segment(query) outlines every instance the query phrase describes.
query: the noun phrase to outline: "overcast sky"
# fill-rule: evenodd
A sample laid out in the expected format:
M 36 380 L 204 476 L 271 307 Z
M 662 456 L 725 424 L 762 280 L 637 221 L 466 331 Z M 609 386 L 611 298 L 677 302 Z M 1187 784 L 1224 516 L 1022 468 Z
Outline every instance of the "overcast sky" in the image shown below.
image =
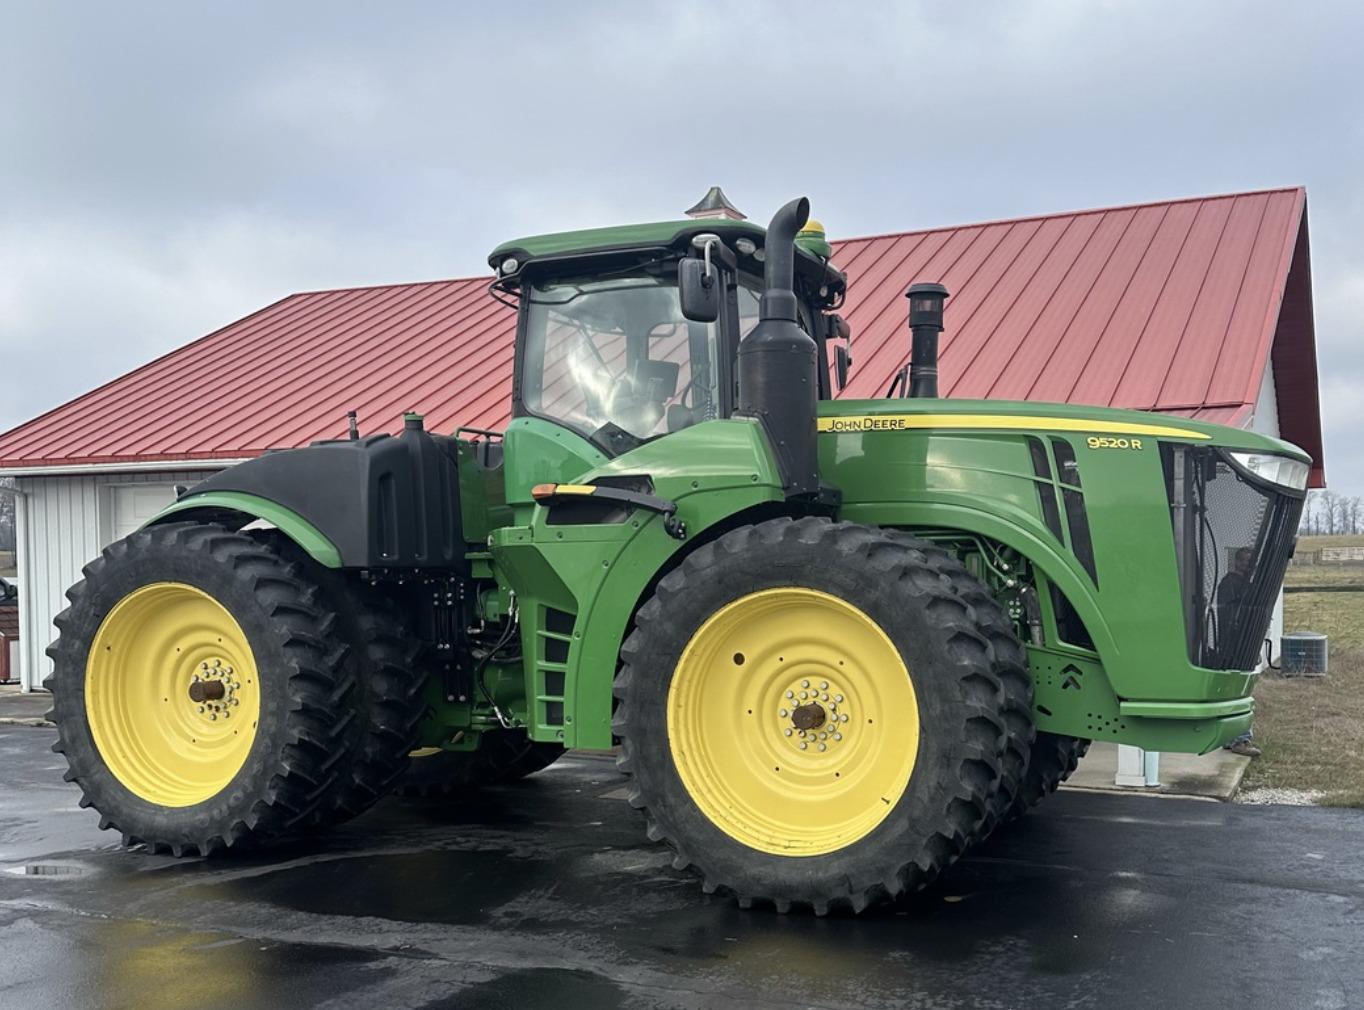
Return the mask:
M 1364 494 L 1364 170 L 1364 8 L 1357 4 L 1081 2 L 810 4 L 795 3 L 351 4 L 344 3 L 118 4 L 0 0 L 0 431 L 295 290 L 486 273 L 485 253 L 502 239 L 530 232 L 673 217 L 715 182 L 756 219 L 803 192 L 835 237 L 1271 186 L 1308 186 L 1328 475 L 1337 491 Z

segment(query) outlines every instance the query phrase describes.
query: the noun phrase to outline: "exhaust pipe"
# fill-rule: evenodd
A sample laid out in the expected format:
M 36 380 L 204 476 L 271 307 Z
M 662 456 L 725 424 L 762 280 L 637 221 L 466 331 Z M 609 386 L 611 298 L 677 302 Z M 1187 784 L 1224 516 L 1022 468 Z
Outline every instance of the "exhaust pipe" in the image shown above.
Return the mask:
M 943 285 L 934 283 L 917 283 L 910 286 L 906 294 L 910 302 L 909 325 L 912 335 L 912 349 L 908 386 L 908 396 L 934 398 L 938 397 L 938 349 L 939 335 L 943 328 L 944 304 L 949 292 Z
M 801 197 L 778 209 L 767 228 L 765 244 L 765 289 L 759 301 L 759 321 L 738 349 L 738 415 L 757 418 L 762 424 L 773 449 L 787 496 L 814 493 L 819 489 L 816 443 L 817 379 L 817 344 L 798 324 L 797 299 L 794 290 L 795 237 L 809 218 L 809 200 Z

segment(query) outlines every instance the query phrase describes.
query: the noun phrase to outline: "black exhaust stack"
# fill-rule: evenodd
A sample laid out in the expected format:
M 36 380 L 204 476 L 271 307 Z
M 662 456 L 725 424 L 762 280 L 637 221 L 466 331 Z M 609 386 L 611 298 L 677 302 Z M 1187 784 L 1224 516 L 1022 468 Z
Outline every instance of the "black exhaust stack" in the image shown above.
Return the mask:
M 819 489 L 816 443 L 817 377 L 817 345 L 799 326 L 794 281 L 795 237 L 808 220 L 809 200 L 802 197 L 783 206 L 773 217 L 767 229 L 765 244 L 765 290 L 760 300 L 759 321 L 738 349 L 738 415 L 759 418 L 771 443 L 787 495 L 815 494 Z
M 910 302 L 909 325 L 912 335 L 912 352 L 909 374 L 908 393 L 910 397 L 936 398 L 938 394 L 938 347 L 939 335 L 943 328 L 944 304 L 949 292 L 943 285 L 934 283 L 917 283 L 910 286 L 906 295 Z

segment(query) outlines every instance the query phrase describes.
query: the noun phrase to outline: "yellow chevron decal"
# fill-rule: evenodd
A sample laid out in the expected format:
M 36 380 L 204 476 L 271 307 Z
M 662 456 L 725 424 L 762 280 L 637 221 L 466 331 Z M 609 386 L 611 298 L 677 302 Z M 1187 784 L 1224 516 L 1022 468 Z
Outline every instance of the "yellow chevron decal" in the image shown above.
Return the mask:
M 817 421 L 817 430 L 822 433 L 856 433 L 874 431 L 899 431 L 925 429 L 982 429 L 1071 431 L 1173 437 L 1206 440 L 1212 437 L 1202 432 L 1166 425 L 1132 422 L 1022 415 L 944 414 L 878 414 L 820 417 Z

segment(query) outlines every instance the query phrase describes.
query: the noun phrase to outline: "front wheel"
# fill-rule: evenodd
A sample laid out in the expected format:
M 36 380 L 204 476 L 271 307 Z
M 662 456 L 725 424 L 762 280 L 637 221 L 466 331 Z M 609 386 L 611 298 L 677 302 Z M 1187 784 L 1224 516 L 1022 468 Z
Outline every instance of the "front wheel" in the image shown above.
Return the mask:
M 660 582 L 623 647 L 613 730 L 621 740 L 620 768 L 630 776 L 630 802 L 647 813 L 650 838 L 671 843 L 677 868 L 692 867 L 704 878 L 706 890 L 733 893 L 743 907 L 762 900 L 782 911 L 801 904 L 821 914 L 839 906 L 854 910 L 926 885 L 958 857 L 987 821 L 1005 758 L 1004 696 L 992 639 L 928 546 L 898 541 L 876 529 L 815 519 L 781 519 L 741 528 L 698 548 Z
M 1005 819 L 1011 821 L 1021 818 L 1030 809 L 1052 794 L 1071 776 L 1090 747 L 1091 740 L 1039 731 L 1034 741 L 1026 775 L 1017 794 L 1007 812 Z

